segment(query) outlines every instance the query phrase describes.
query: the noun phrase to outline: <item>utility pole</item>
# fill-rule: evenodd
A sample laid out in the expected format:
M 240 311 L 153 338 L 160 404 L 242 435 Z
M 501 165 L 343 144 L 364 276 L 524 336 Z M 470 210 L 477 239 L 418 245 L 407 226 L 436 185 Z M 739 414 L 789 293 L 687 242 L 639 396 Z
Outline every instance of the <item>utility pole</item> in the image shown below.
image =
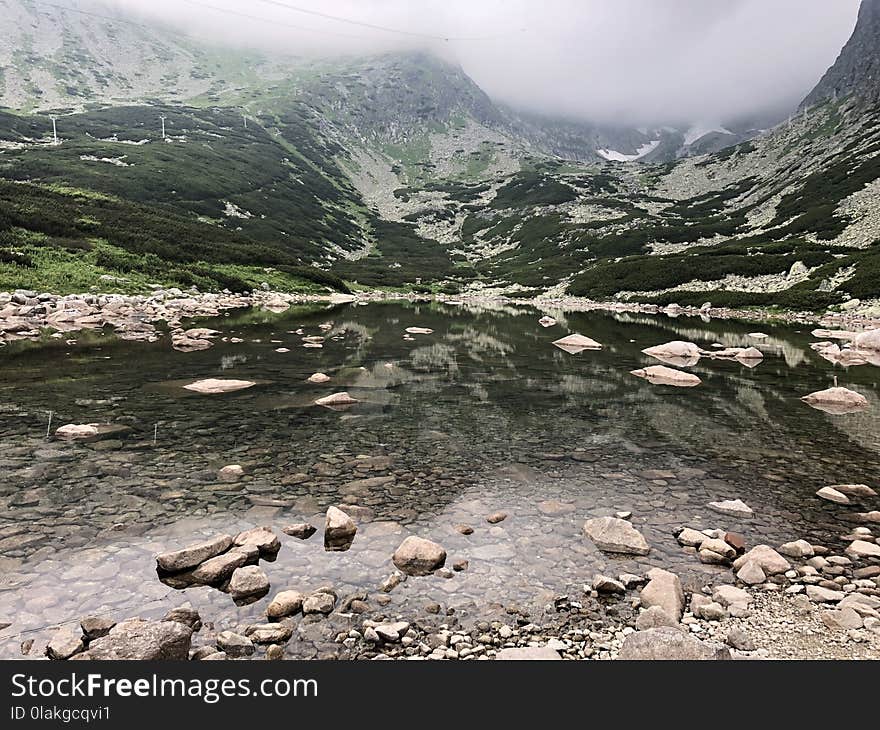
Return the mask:
M 166 139 L 165 124 L 165 122 L 167 118 L 167 116 L 163 114 L 164 115 L 160 115 L 160 117 L 162 128 L 162 140 Z
M 58 145 L 59 143 L 57 133 L 57 128 L 56 124 L 57 120 L 57 116 L 53 115 L 50 118 L 52 122 L 53 128 L 53 136 L 54 140 L 53 144 Z

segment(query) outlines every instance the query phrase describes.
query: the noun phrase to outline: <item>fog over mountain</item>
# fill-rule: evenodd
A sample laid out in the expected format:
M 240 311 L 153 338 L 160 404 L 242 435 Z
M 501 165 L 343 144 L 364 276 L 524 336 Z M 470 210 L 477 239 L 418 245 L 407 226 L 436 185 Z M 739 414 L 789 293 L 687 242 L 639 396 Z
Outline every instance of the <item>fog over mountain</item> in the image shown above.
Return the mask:
M 181 0 L 103 0 L 117 8 L 171 24 L 201 38 L 307 55 L 359 54 L 424 47 L 458 63 L 494 98 L 534 111 L 601 122 L 634 124 L 701 123 L 709 126 L 723 122 L 780 115 L 795 107 L 833 61 L 854 28 L 860 0 L 566 0 L 425 0 L 415 3 L 401 0 Z M 293 8 L 350 19 L 350 24 Z

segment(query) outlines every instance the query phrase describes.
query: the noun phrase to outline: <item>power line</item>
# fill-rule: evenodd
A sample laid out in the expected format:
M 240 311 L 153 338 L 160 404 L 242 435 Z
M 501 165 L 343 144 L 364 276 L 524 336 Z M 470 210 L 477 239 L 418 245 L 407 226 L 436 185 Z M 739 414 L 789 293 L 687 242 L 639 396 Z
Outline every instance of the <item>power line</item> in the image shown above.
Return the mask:
M 465 37 L 443 36 L 399 29 L 333 15 L 319 11 L 296 6 L 276 0 L 256 0 L 262 3 L 313 16 L 334 21 L 381 31 L 401 35 L 426 39 L 446 41 L 478 41 L 493 40 L 504 36 L 478 37 Z
M 187 4 L 225 14 L 269 24 L 313 33 L 324 34 L 359 40 L 371 40 L 364 36 L 360 36 L 332 31 L 324 30 L 302 26 L 268 18 L 256 16 L 230 9 L 216 6 L 194 0 L 182 0 Z

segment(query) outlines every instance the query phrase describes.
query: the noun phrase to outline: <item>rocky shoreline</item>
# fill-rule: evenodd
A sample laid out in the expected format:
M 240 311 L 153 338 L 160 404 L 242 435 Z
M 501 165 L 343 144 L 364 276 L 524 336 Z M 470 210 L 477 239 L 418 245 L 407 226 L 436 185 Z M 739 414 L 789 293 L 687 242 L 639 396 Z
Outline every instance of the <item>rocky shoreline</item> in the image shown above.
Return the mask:
M 353 294 L 291 294 L 262 290 L 242 294 L 186 292 L 179 289 L 158 289 L 149 295 L 83 294 L 61 296 L 31 291 L 0 292 L 0 346 L 16 340 L 39 340 L 46 329 L 53 331 L 52 337 L 60 340 L 80 330 L 98 330 L 109 326 L 120 339 L 153 342 L 162 336 L 164 327 L 169 330 L 174 348 L 183 351 L 209 349 L 214 332 L 200 328 L 184 330 L 180 324 L 185 320 L 216 317 L 230 310 L 253 307 L 281 313 L 294 304 L 317 303 L 338 304 L 355 302 L 364 303 L 382 301 L 437 302 L 442 304 L 491 307 L 504 306 L 530 306 L 545 312 L 579 312 L 598 311 L 678 317 L 699 317 L 706 321 L 714 319 L 810 324 L 858 330 L 880 327 L 880 317 L 870 308 L 820 314 L 803 312 L 782 312 L 764 309 L 737 309 L 713 307 L 709 302 L 701 307 L 664 306 L 631 302 L 600 302 L 578 297 L 540 297 L 523 299 L 501 294 L 468 293 L 456 296 L 370 291 Z
M 717 583 L 686 590 L 677 574 L 655 566 L 645 574 L 597 575 L 575 595 L 557 595 L 536 615 L 513 605 L 497 607 L 498 619 L 467 622 L 438 604 L 427 604 L 417 616 L 387 615 L 383 609 L 392 591 L 407 580 L 453 579 L 455 573 L 469 569 L 467 559 L 446 568 L 447 553 L 441 545 L 414 535 L 406 537 L 390 559 L 396 569 L 377 585 L 375 595 L 365 592 L 340 598 L 331 585 L 307 593 L 287 586 L 267 603 L 264 622 L 229 627 L 215 626 L 186 603 L 168 612 L 161 621 L 129 618 L 117 624 L 105 617 L 83 617 L 80 635 L 62 627 L 49 642 L 44 653 L 53 660 L 148 659 L 210 660 L 303 658 L 286 652 L 286 645 L 296 633 L 320 632 L 326 645 L 319 659 L 535 660 L 560 659 L 693 660 L 786 658 L 803 659 L 880 659 L 880 544 L 869 527 L 857 526 L 845 538 L 851 542 L 842 555 L 800 538 L 775 548 L 765 545 L 746 546 L 742 535 L 715 529 L 676 529 L 678 544 L 702 563 L 731 566 Z M 258 561 L 272 561 L 282 545 L 270 527 L 263 526 L 179 548 L 156 556 L 159 579 L 171 586 L 212 585 L 241 605 L 253 604 L 270 594 L 270 579 Z M 583 537 L 606 555 L 646 555 L 652 550 L 627 513 L 586 520 Z M 356 539 L 358 507 L 345 504 L 328 508 L 323 531 L 325 550 L 344 550 Z M 308 541 L 318 530 L 304 522 L 284 528 L 285 533 Z M 866 487 L 858 498 L 865 504 L 878 496 Z M 508 519 L 504 512 L 486 516 L 489 525 Z M 853 519 L 877 521 L 854 514 Z

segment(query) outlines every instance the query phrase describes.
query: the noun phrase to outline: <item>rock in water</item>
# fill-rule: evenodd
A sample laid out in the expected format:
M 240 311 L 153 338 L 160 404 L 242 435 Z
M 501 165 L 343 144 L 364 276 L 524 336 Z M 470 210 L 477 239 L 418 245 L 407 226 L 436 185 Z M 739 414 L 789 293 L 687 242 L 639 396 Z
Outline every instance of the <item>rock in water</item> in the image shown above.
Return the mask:
M 50 659 L 59 660 L 65 660 L 85 649 L 85 644 L 83 641 L 82 636 L 74 633 L 68 629 L 62 628 L 57 631 L 48 644 L 46 650 L 46 654 Z
M 293 590 L 286 590 L 278 593 L 272 600 L 266 610 L 267 616 L 270 620 L 278 620 L 282 618 L 294 615 L 302 611 L 304 597 L 300 592 Z
M 244 470 L 242 466 L 237 464 L 233 464 L 222 467 L 218 472 L 218 477 L 220 481 L 227 483 L 233 483 L 239 480 L 244 474 Z
M 651 366 L 646 368 L 630 371 L 632 375 L 644 379 L 653 384 L 674 386 L 679 387 L 694 387 L 700 385 L 702 381 L 696 375 L 664 366 Z
M 141 619 L 131 619 L 118 624 L 105 636 L 91 642 L 87 651 L 79 655 L 82 659 L 105 660 L 187 660 L 191 643 L 192 631 L 189 627 L 176 621 L 149 621 Z
M 301 540 L 309 539 L 317 530 L 314 526 L 308 523 L 294 523 L 281 529 L 286 534 Z
M 65 441 L 71 441 L 92 442 L 105 439 L 118 438 L 131 432 L 131 428 L 123 425 L 92 423 L 90 424 L 70 424 L 59 427 L 55 432 L 55 438 Z
M 237 605 L 244 605 L 254 602 L 268 593 L 270 586 L 268 578 L 263 570 L 256 566 L 244 566 L 234 569 L 229 582 L 228 591 Z
M 873 498 L 878 496 L 877 492 L 869 486 L 862 484 L 838 484 L 830 487 L 847 496 L 857 498 Z
M 602 349 L 602 345 L 596 341 L 588 337 L 575 333 L 554 341 L 553 345 L 571 354 L 576 354 L 585 350 L 597 350 Z
M 864 350 L 880 351 L 880 329 L 871 329 L 857 334 L 854 339 L 854 344 L 857 349 Z
M 231 657 L 235 658 L 253 655 L 255 648 L 253 643 L 249 638 L 228 630 L 220 632 L 217 636 L 216 643 L 217 647 Z
M 850 505 L 850 498 L 837 489 L 829 486 L 819 489 L 815 494 L 822 499 L 835 503 L 845 505 Z
M 754 516 L 754 511 L 740 499 L 730 500 L 711 502 L 706 505 L 714 511 L 733 517 L 748 518 Z
M 428 335 L 433 333 L 433 330 L 429 328 L 415 327 L 409 327 L 405 329 L 405 332 L 412 335 L 415 334 Z
M 553 326 L 557 324 L 557 320 L 552 317 L 548 316 L 544 316 L 539 320 L 539 324 L 543 327 L 548 328 Z
M 724 647 L 710 645 L 684 632 L 678 628 L 661 627 L 633 633 L 626 637 L 618 655 L 619 660 L 705 660 L 730 659 L 730 651 Z
M 260 557 L 264 559 L 274 559 L 280 549 L 281 544 L 278 538 L 270 528 L 266 526 L 260 526 L 241 532 L 235 537 L 233 542 L 237 546 L 246 546 L 250 545 L 254 546 L 258 549 Z
M 315 404 L 322 406 L 346 406 L 355 404 L 359 402 L 358 400 L 352 397 L 346 392 L 338 392 L 315 400 Z
M 586 536 L 602 551 L 637 555 L 647 555 L 650 551 L 650 547 L 641 533 L 632 526 L 628 521 L 612 517 L 601 517 L 588 520 L 584 523 L 583 530 Z
M 182 571 L 196 566 L 208 559 L 223 553 L 231 547 L 233 541 L 231 535 L 221 535 L 210 540 L 185 547 L 179 550 L 158 555 L 156 559 L 158 568 L 162 571 L 170 573 Z
M 323 384 L 328 382 L 332 379 L 330 377 L 323 373 L 318 372 L 313 374 L 307 379 L 309 383 L 316 384 Z
M 332 506 L 327 509 L 325 521 L 324 541 L 325 549 L 333 551 L 344 551 L 349 549 L 357 531 L 357 527 L 351 517 L 339 508 Z
M 835 387 L 820 391 L 814 392 L 800 399 L 815 408 L 834 414 L 840 415 L 857 411 L 868 406 L 868 401 L 863 395 L 843 387 Z
M 685 598 L 682 586 L 679 577 L 673 573 L 659 568 L 653 568 L 648 573 L 649 581 L 640 594 L 640 604 L 647 609 L 657 605 L 670 617 L 676 621 L 680 621 L 684 610 Z
M 231 392 L 249 388 L 257 384 L 252 381 L 229 379 L 218 379 L 212 378 L 197 381 L 184 386 L 185 389 L 202 394 L 219 394 Z
M 396 567 L 408 575 L 428 575 L 445 565 L 446 555 L 445 549 L 438 544 L 429 540 L 415 536 L 408 536 L 394 552 L 392 560 Z
M 642 350 L 642 353 L 666 363 L 681 366 L 688 366 L 696 364 L 699 360 L 701 355 L 701 350 L 695 343 L 680 341 L 674 341 Z

